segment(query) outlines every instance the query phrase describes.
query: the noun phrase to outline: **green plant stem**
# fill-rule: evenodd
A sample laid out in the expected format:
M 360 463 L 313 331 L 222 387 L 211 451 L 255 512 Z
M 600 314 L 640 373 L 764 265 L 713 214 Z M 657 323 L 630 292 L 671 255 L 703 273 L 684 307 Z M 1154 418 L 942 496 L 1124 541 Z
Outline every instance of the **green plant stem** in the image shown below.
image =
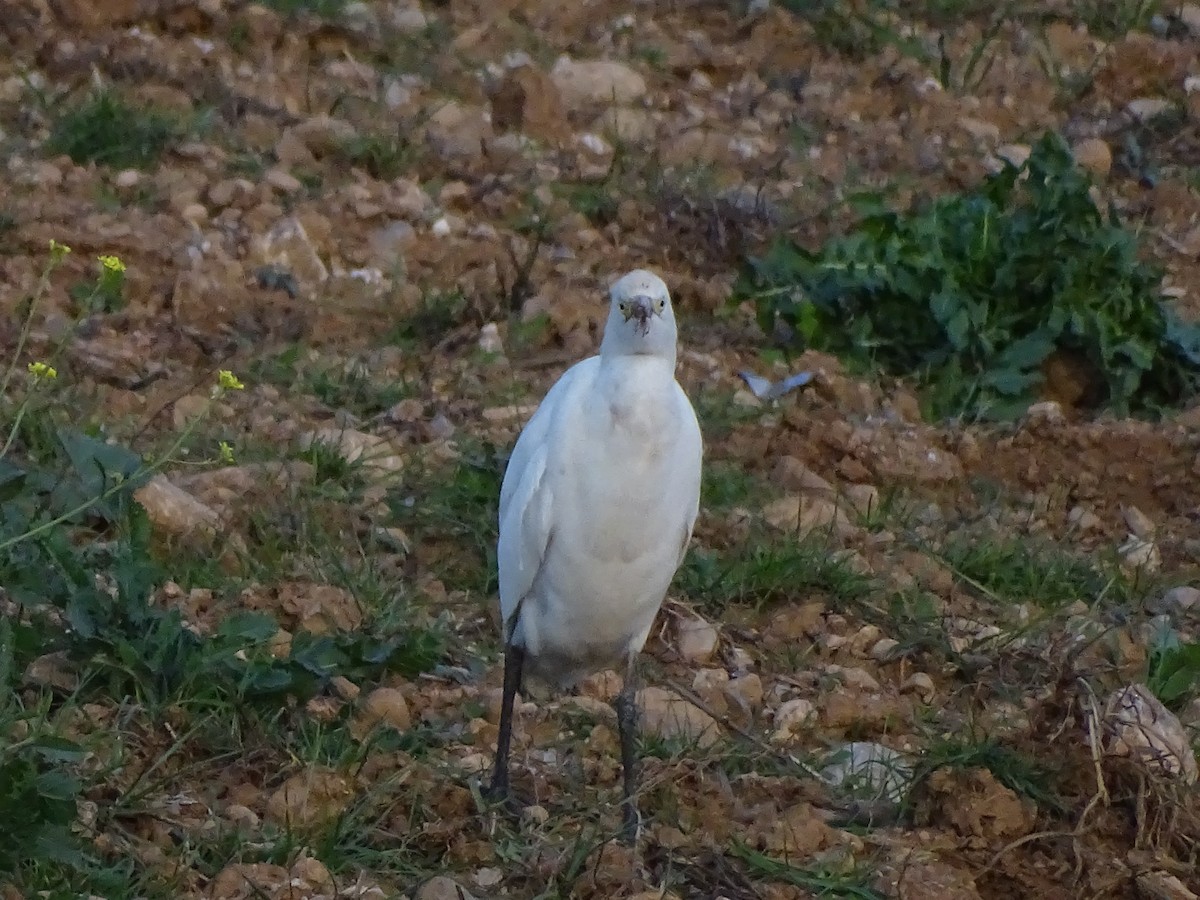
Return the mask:
M 28 409 L 29 405 L 28 397 L 21 404 L 17 411 L 15 419 L 3 446 L 0 450 L 0 459 L 4 459 L 14 442 L 22 421 Z
M 128 479 L 124 479 L 106 489 L 98 495 L 87 500 L 72 509 L 23 532 L 0 542 L 0 552 L 39 535 L 85 511 L 93 506 L 110 498 L 127 486 L 128 482 L 158 472 L 162 467 L 189 437 L 211 409 L 213 405 L 224 393 L 224 389 L 216 388 L 210 398 L 201 415 L 195 416 L 167 450 L 157 459 L 134 472 Z
M 32 327 L 33 315 L 38 303 L 48 289 L 50 275 L 58 267 L 59 259 L 52 255 L 50 260 L 43 271 L 31 300 L 30 308 L 27 314 L 15 349 L 5 372 L 3 380 L 0 384 L 0 396 L 7 395 L 12 378 L 29 337 Z

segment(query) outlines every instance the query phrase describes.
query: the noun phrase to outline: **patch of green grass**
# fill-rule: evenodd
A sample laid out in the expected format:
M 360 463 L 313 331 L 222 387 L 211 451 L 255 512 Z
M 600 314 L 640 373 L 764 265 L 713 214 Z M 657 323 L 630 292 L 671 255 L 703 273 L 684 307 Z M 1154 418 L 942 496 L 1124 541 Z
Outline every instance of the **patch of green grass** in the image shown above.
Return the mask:
M 336 496 L 342 498 L 355 495 L 361 491 L 364 481 L 361 469 L 361 461 L 350 461 L 331 443 L 324 441 L 314 441 L 311 445 L 299 452 L 296 457 L 314 466 L 314 479 L 318 485 L 328 485 L 338 490 Z
M 765 414 L 764 407 L 740 403 L 734 392 L 717 390 L 696 391 L 691 398 L 706 442 L 721 439 L 741 425 L 757 421 Z
M 639 752 L 642 757 L 664 760 L 676 760 L 706 757 L 712 754 L 711 750 L 702 746 L 698 738 L 681 735 L 664 736 L 647 732 L 639 734 Z
M 634 58 L 642 60 L 652 69 L 656 71 L 664 71 L 667 65 L 668 59 L 666 52 L 660 47 L 646 44 L 637 46 L 632 53 Z
M 404 782 L 402 776 L 396 775 L 382 783 L 377 783 L 317 838 L 313 842 L 313 855 L 322 860 L 330 871 L 344 880 L 354 878 L 359 872 L 370 871 L 382 877 L 411 881 L 426 877 L 429 871 L 438 867 L 440 860 L 439 853 L 416 846 L 415 834 L 419 834 L 421 823 L 418 809 L 410 814 L 409 835 L 397 833 L 391 820 L 404 803 L 401 792 Z
M 98 208 L 106 212 L 115 213 L 133 206 L 140 208 L 148 212 L 153 212 L 160 208 L 161 199 L 152 185 L 147 182 L 141 182 L 129 192 L 128 196 L 124 196 L 114 188 L 108 185 L 98 185 L 95 190 L 95 203 Z
M 1194 697 L 1196 686 L 1200 681 L 1200 642 L 1182 642 L 1173 628 L 1164 633 L 1156 634 L 1151 644 L 1147 664 L 1146 685 L 1158 699 L 1170 708 L 1178 710 Z
M 757 508 L 776 494 L 777 489 L 754 474 L 747 472 L 739 463 L 723 460 L 712 460 L 705 463 L 702 471 L 701 504 L 705 510 L 722 511 L 737 507 Z
M 1085 24 L 1091 34 L 1106 41 L 1116 41 L 1132 31 L 1144 31 L 1148 29 L 1151 19 L 1164 11 L 1164 4 L 1159 0 L 1080 0 L 1072 9 L 1074 19 Z
M 391 75 L 418 75 L 431 80 L 445 81 L 445 66 L 447 59 L 462 62 L 461 54 L 453 44 L 455 32 L 451 23 L 442 16 L 428 17 L 425 28 L 391 35 L 388 40 L 373 49 L 371 56 L 372 63 L 379 72 Z M 454 93 L 454 85 L 444 85 L 450 93 Z M 552 56 L 547 67 L 553 60 Z
M 145 168 L 151 166 L 184 133 L 181 124 L 172 116 L 164 112 L 130 104 L 110 89 L 95 92 L 56 117 L 44 149 L 48 155 L 67 154 L 77 164 L 92 163 L 115 168 Z
M 343 360 L 311 359 L 304 345 L 294 344 L 273 355 L 256 358 L 248 369 L 248 376 L 255 381 L 286 387 L 293 392 L 311 395 L 333 410 L 345 410 L 361 419 L 369 419 L 392 408 L 395 404 L 414 395 L 414 385 L 402 377 L 384 376 L 371 372 L 368 366 L 355 359 Z
M 521 354 L 532 352 L 547 346 L 552 330 L 552 320 L 548 313 L 539 313 L 527 319 L 519 318 L 510 320 L 505 343 L 506 352 L 512 357 L 519 358 Z M 479 350 L 480 355 L 484 355 L 485 351 Z
M 797 765 L 794 759 L 806 757 L 802 750 L 790 748 L 786 754 L 763 748 L 741 740 L 733 739 L 722 747 L 723 752 L 712 763 L 730 779 L 749 774 L 767 777 L 794 778 L 797 772 Z M 811 766 L 816 766 L 816 759 L 804 758 L 804 764 Z
M 596 227 L 603 227 L 615 221 L 620 201 L 619 193 L 608 181 L 597 183 L 559 184 L 558 192 L 565 197 L 573 209 L 582 215 Z
M 303 389 L 331 408 L 349 411 L 362 418 L 369 418 L 391 409 L 396 403 L 413 396 L 413 387 L 402 379 L 373 375 L 364 366 L 354 365 L 340 371 L 328 368 L 319 368 L 308 371 L 302 383 Z
M 844 872 L 829 870 L 801 868 L 783 860 L 774 859 L 738 841 L 730 849 L 731 855 L 741 860 L 752 876 L 801 888 L 819 897 L 840 898 L 847 900 L 884 900 L 884 896 L 871 887 L 871 872 L 869 866 L 857 866 Z
M 254 152 L 241 152 L 230 155 L 225 164 L 225 170 L 230 177 L 244 177 L 252 179 L 260 179 L 268 169 L 267 158 L 265 154 Z
M 966 94 L 975 91 L 986 77 L 995 61 L 997 53 L 996 41 L 1008 21 L 1003 11 L 998 11 L 984 30 L 982 34 L 963 59 L 952 58 L 947 49 L 948 44 L 944 33 L 938 40 L 937 77 L 943 88 Z
M 448 290 L 431 289 L 423 292 L 420 307 L 397 323 L 388 337 L 388 342 L 402 344 L 410 341 L 423 345 L 434 343 L 453 329 L 465 323 L 471 315 L 471 304 L 469 298 L 460 290 L 456 288 Z
M 447 587 L 489 595 L 497 589 L 495 547 L 500 489 L 506 460 L 497 447 L 485 442 L 461 447 L 461 458 L 449 465 L 423 465 L 416 460 L 408 470 L 404 489 L 390 493 L 387 500 L 395 525 L 403 529 L 416 544 L 444 548 L 434 569 Z
M 977 738 L 967 735 L 934 739 L 921 756 L 913 776 L 913 784 L 918 785 L 936 771 L 943 768 L 965 769 L 982 768 L 987 770 L 1002 784 L 1019 795 L 1034 801 L 1042 810 L 1063 813 L 1067 812 L 1068 806 L 1054 791 L 1055 772 L 1046 766 L 1042 761 L 991 738 Z
M 972 539 L 963 537 L 953 540 L 943 549 L 941 556 L 956 574 L 977 589 L 982 589 L 993 599 L 1014 603 L 1029 602 L 1054 609 L 1081 599 L 1092 604 L 1104 598 L 1113 603 L 1128 598 L 1122 578 L 1117 572 L 1104 572 L 1089 559 L 1074 555 L 1051 543 L 1016 537 L 1002 539 L 985 537 Z
M 556 863 L 548 867 L 537 863 L 529 841 L 529 835 L 516 829 L 504 829 L 492 841 L 497 857 L 508 873 L 507 883 L 513 896 L 526 896 L 536 900 L 566 900 L 580 895 L 574 883 L 586 875 L 590 865 L 594 865 L 603 846 L 613 839 L 612 832 L 590 821 L 583 821 L 581 827 L 565 828 L 552 828 L 539 837 L 538 848 L 553 853 Z
M 0 732 L 8 738 L 0 747 L 0 814 L 11 834 L 0 848 L 0 872 L 14 872 L 29 859 L 44 860 L 48 863 L 73 868 L 83 862 L 82 851 L 69 830 L 76 820 L 77 802 L 83 786 L 72 770 L 86 757 L 86 750 L 76 742 L 60 736 L 45 720 L 46 708 L 23 709 L 18 691 L 20 674 L 15 667 L 14 641 L 17 637 L 11 621 L 0 618 Z
M 964 20 L 994 13 L 998 5 L 990 0 L 922 0 L 922 2 L 909 5 L 905 8 L 922 20 L 936 26 L 951 26 L 961 24 Z M 1000 14 L 1015 18 L 1019 9 L 1015 2 L 999 4 Z
M 320 18 L 333 19 L 341 15 L 345 7 L 350 0 L 262 0 L 264 5 L 286 15 L 296 15 L 304 13 Z
M 783 0 L 782 7 L 802 18 L 812 27 L 816 40 L 820 45 L 852 60 L 864 60 L 892 47 L 909 57 L 921 59 L 925 56 L 924 48 L 917 38 L 906 35 L 889 10 L 890 5 L 882 0 L 872 0 L 858 5 L 836 0 Z
M 719 611 L 730 605 L 750 606 L 760 610 L 773 604 L 807 599 L 811 593 L 824 593 L 843 599 L 852 599 L 863 595 L 871 589 L 871 579 L 854 571 L 846 560 L 831 554 L 820 533 L 815 532 L 806 539 L 799 540 L 794 536 L 754 535 L 726 551 L 715 551 L 697 547 L 688 552 L 676 581 L 677 589 L 692 602 L 710 611 Z
M 324 184 L 324 177 L 322 173 L 315 171 L 296 170 L 294 174 L 309 196 L 317 194 L 322 188 Z
M 887 633 L 899 642 L 894 654 L 909 656 L 922 652 L 931 652 L 944 659 L 948 653 L 949 648 L 943 623 L 943 601 L 935 595 L 917 588 L 910 588 L 888 595 L 885 606 L 877 610 L 864 606 L 863 615 L 886 629 Z
M 602 228 L 616 221 L 618 210 L 622 199 L 639 196 L 646 193 L 647 186 L 657 186 L 664 176 L 657 159 L 640 151 L 614 131 L 608 130 L 604 135 L 614 148 L 613 160 L 603 178 L 559 183 L 555 187 L 555 192 L 567 201 L 574 210 L 582 214 L 597 228 Z
M 373 178 L 381 180 L 391 180 L 410 171 L 414 163 L 419 148 L 406 138 L 404 129 L 398 127 L 393 134 L 378 133 L 359 135 L 342 144 L 337 155 L 345 164 L 363 169 Z
M 326 691 L 334 675 L 363 685 L 397 672 L 411 678 L 434 667 L 445 653 L 446 623 L 417 617 L 397 579 L 373 564 L 380 557 L 369 544 L 357 548 L 313 513 L 324 501 L 319 483 L 288 509 L 303 521 L 292 535 L 273 519 L 260 535 L 249 534 L 260 577 L 279 580 L 289 557 L 304 557 L 317 578 L 348 589 L 362 608 L 364 625 L 352 633 L 313 634 L 297 628 L 286 656 L 277 658 L 270 646 L 279 626 L 270 615 L 234 609 L 201 634 L 174 604 L 160 602 L 159 590 L 170 578 L 184 584 L 215 574 L 207 569 L 190 570 L 187 553 L 172 554 L 168 571 L 146 514 L 131 494 L 150 477 L 143 458 L 122 445 L 55 424 L 50 414 L 60 395 L 45 394 L 50 411 L 28 402 L 17 405 L 17 417 L 0 416 L 0 500 L 0 584 L 15 612 L 0 620 L 0 733 L 16 738 L 0 745 L 0 816 L 19 825 L 22 837 L 0 863 L 18 887 L 52 896 L 79 896 L 103 890 L 117 896 L 176 897 L 179 888 L 161 873 L 98 856 L 75 831 L 77 801 L 95 791 L 109 791 L 112 767 L 135 763 L 132 746 L 155 742 L 162 717 L 173 722 L 173 741 L 132 784 L 122 784 L 120 801 L 102 807 L 95 829 L 119 828 L 118 817 L 146 814 L 145 805 L 185 775 L 197 775 L 184 751 L 204 751 L 201 766 L 244 757 L 247 734 L 262 735 L 247 722 Z M 97 766 L 82 738 L 65 738 L 47 711 L 106 707 L 124 697 L 123 733 L 96 733 L 95 741 L 104 751 Z M 344 763 L 367 751 L 345 739 L 345 729 L 321 729 L 311 724 L 293 729 L 290 749 L 316 761 Z M 16 691 L 30 663 L 55 653 L 54 672 L 77 687 Z M 417 732 L 400 740 L 384 731 L 372 738 L 371 747 L 386 749 L 421 740 Z M 257 553 L 274 541 L 279 553 Z
M 735 297 L 755 301 L 763 329 L 771 334 L 781 322 L 793 331 L 795 345 L 820 348 L 898 376 L 915 378 L 923 387 L 931 416 L 1006 419 L 1020 415 L 1039 394 L 1046 362 L 1057 353 L 1078 356 L 1095 375 L 1090 404 L 1121 412 L 1153 412 L 1191 397 L 1200 385 L 1200 326 L 1183 322 L 1160 294 L 1161 270 L 1140 258 L 1136 236 L 1121 224 L 1114 208 L 1104 215 L 1092 201 L 1090 179 L 1059 135 L 1046 134 L 1022 167 L 1007 166 L 972 192 L 940 198 L 907 213 L 893 212 L 877 201 L 864 200 L 861 220 L 849 235 L 833 239 L 815 253 L 781 237 L 763 257 L 750 260 Z
M 230 23 L 226 36 L 227 43 L 231 51 L 236 54 L 243 54 L 251 44 L 251 34 L 249 25 L 246 21 L 238 19 Z

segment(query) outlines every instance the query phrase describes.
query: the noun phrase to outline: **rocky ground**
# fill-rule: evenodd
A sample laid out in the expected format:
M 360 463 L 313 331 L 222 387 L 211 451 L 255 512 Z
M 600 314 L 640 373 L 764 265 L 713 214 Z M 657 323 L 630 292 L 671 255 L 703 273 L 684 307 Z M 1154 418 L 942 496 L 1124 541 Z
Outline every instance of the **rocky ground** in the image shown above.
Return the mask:
M 1058 131 L 1166 273 L 1163 289 L 1186 317 L 1200 310 L 1200 6 L 1129 2 L 1014 4 L 1000 15 L 972 0 L 840 4 L 442 2 L 15 0 L 0 23 L 0 122 L 6 182 L 0 201 L 0 358 L 54 363 L 58 377 L 13 388 L 0 421 L 7 436 L 19 404 L 37 398 L 9 453 L 22 465 L 39 457 L 38 435 L 74 422 L 164 465 L 136 495 L 149 514 L 149 610 L 128 644 L 71 643 L 17 660 L 0 771 L 15 786 L 22 747 L 43 747 L 37 766 L 64 764 L 75 784 L 68 830 L 83 854 L 66 862 L 41 845 L 14 861 L 5 897 L 607 897 L 1194 898 L 1200 823 L 1193 752 L 1200 716 L 1188 679 L 1169 698 L 1155 650 L 1196 630 L 1200 489 L 1194 407 L 1155 422 L 1112 418 L 1074 405 L 1082 393 L 1069 366 L 1046 373 L 1045 402 L 1014 426 L 931 425 L 911 384 L 850 372 L 815 351 L 785 362 L 732 291 L 746 260 L 782 230 L 813 247 L 853 223 L 843 200 L 858 189 L 886 189 L 895 204 L 969 188 L 1048 130 Z M 646 653 L 644 840 L 632 851 L 612 841 L 619 821 L 612 672 L 591 679 L 579 695 L 520 706 L 516 784 L 530 803 L 517 822 L 488 809 L 477 789 L 494 747 L 500 676 L 492 571 L 495 505 L 504 454 L 542 394 L 568 364 L 596 348 L 610 281 L 642 265 L 664 274 L 683 320 L 680 378 L 699 410 L 706 437 L 705 497 L 692 551 Z M 238 691 L 212 699 L 223 668 L 172 669 L 174 647 L 228 646 L 244 641 L 224 663 L 290 659 L 277 699 L 244 668 Z M 0 591 L 15 634 L 84 634 L 77 611 L 49 614 Z M 772 377 L 812 370 L 813 384 L 764 403 L 736 375 L 744 368 Z M 122 527 L 75 522 L 71 546 L 126 547 Z M 72 248 L 42 285 L 53 241 Z M 281 628 L 257 632 L 244 612 L 269 613 Z

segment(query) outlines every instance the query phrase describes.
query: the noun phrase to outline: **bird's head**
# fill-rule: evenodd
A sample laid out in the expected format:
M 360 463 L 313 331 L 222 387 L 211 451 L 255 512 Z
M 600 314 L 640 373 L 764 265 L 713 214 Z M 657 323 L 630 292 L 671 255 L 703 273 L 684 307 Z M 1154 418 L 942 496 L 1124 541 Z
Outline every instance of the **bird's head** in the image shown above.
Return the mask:
M 677 331 L 668 288 L 661 278 L 650 272 L 640 269 L 629 272 L 613 284 L 610 290 L 611 304 L 601 349 L 601 353 L 627 354 L 674 355 L 676 349 Z

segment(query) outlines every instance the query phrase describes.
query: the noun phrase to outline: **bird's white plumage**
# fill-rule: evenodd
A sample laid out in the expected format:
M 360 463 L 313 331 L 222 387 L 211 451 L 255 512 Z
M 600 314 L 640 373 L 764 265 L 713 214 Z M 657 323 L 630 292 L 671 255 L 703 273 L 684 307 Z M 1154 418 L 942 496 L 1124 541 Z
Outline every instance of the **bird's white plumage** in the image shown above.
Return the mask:
M 695 412 L 675 377 L 677 331 L 666 285 L 656 276 L 637 269 L 615 283 L 601 353 L 572 366 L 550 390 L 517 441 L 506 470 L 500 498 L 498 559 L 500 600 L 505 639 L 524 650 L 528 671 L 558 686 L 568 686 L 592 670 L 632 659 L 641 649 L 690 538 L 698 509 L 702 447 Z

